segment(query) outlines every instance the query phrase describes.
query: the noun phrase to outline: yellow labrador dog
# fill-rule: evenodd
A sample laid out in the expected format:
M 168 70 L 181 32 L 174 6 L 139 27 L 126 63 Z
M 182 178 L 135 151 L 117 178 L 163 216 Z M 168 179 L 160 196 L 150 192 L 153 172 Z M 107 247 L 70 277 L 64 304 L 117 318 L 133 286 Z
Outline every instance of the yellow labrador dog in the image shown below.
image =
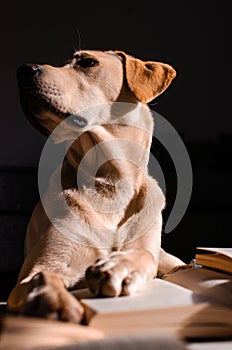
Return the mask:
M 111 296 L 130 295 L 145 288 L 148 282 L 157 275 L 161 276 L 177 266 L 184 264 L 181 260 L 165 252 L 161 247 L 162 209 L 165 205 L 165 198 L 156 181 L 148 175 L 147 167 L 153 129 L 153 121 L 151 113 L 146 104 L 164 91 L 176 75 L 175 71 L 170 65 L 154 61 L 144 62 L 119 51 L 91 51 L 77 51 L 64 66 L 56 67 L 49 65 L 28 64 L 18 68 L 18 78 L 21 101 L 24 113 L 34 127 L 57 142 L 64 142 L 68 145 L 61 172 L 57 171 L 52 175 L 48 191 L 35 208 L 28 226 L 25 244 L 25 260 L 20 273 L 17 284 L 9 296 L 8 305 L 10 310 L 31 315 L 76 322 L 80 322 L 84 313 L 81 303 L 68 291 L 85 278 L 90 289 L 96 296 Z

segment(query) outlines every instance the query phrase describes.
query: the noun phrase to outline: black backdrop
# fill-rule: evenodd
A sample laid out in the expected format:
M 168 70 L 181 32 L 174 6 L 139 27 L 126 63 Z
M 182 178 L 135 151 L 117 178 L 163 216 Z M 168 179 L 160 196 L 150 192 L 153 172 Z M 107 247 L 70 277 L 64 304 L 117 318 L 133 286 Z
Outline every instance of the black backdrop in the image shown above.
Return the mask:
M 24 62 L 46 62 L 60 64 L 70 56 L 75 49 L 116 49 L 123 50 L 139 58 L 167 62 L 174 66 L 178 74 L 171 87 L 151 104 L 152 108 L 166 118 L 180 134 L 190 154 L 194 174 L 193 194 L 189 207 L 182 221 L 171 234 L 163 234 L 163 245 L 171 252 L 175 253 L 187 261 L 193 257 L 196 246 L 231 246 L 231 237 L 230 220 L 232 191 L 230 185 L 232 170 L 231 162 L 232 124 L 230 113 L 230 89 L 227 85 L 230 73 L 229 40 L 229 10 L 227 1 L 206 4 L 202 1 L 174 1 L 169 3 L 164 1 L 146 1 L 137 5 L 134 1 L 115 2 L 99 1 L 23 1 L 10 1 L 1 12 L 1 99 L 0 166 L 37 166 L 45 138 L 32 129 L 24 117 L 20 107 L 15 76 L 16 68 Z M 168 192 L 168 203 L 164 218 L 168 216 L 174 199 L 175 171 L 164 162 L 163 151 L 161 146 L 159 154 L 164 167 L 170 169 L 167 176 Z M 159 146 L 154 139 L 152 151 L 155 155 Z

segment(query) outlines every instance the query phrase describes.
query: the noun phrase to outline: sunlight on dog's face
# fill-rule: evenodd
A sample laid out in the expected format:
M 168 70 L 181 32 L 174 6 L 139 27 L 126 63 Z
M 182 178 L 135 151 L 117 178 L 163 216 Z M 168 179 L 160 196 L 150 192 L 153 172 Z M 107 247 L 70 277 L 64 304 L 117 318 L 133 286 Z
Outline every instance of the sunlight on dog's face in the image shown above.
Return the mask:
M 26 116 L 34 127 L 47 136 L 52 133 L 54 142 L 60 142 L 74 140 L 82 134 L 100 126 L 114 123 L 129 124 L 139 118 L 139 127 L 145 128 L 151 133 L 153 129 L 153 123 L 141 113 L 138 118 L 139 107 L 143 106 L 145 110 L 146 104 L 162 93 L 176 76 L 176 72 L 170 65 L 161 62 L 149 61 L 145 62 L 128 55 L 121 51 L 77 51 L 66 64 L 60 67 L 56 67 L 46 64 L 42 65 L 34 64 L 24 65 L 18 69 L 18 80 L 22 107 Z M 59 124 L 60 132 L 54 136 L 54 131 Z
M 100 52 L 102 51 L 78 51 L 73 56 L 64 66 L 56 67 L 46 64 L 42 65 L 32 64 L 25 65 L 19 68 L 17 73 L 22 106 L 25 114 L 30 121 L 45 134 L 52 132 L 61 121 L 72 115 L 74 117 L 68 119 L 67 123 L 62 123 L 63 127 L 64 138 L 72 138 L 72 132 L 83 132 L 94 126 L 96 121 L 101 124 L 109 122 L 111 105 L 118 99 L 122 90 L 123 82 L 123 66 L 120 57 L 112 51 Z

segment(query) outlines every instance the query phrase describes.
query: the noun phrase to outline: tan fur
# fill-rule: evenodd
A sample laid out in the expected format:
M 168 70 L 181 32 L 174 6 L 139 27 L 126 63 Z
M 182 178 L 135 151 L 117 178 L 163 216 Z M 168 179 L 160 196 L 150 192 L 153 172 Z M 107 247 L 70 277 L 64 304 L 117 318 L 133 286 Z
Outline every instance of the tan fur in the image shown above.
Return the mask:
M 35 208 L 28 226 L 25 244 L 25 259 L 17 283 L 8 300 L 9 309 L 23 313 L 78 322 L 82 319 L 84 310 L 78 301 L 67 290 L 86 277 L 90 290 L 97 296 L 115 296 L 132 294 L 146 287 L 147 282 L 158 274 L 162 275 L 183 262 L 161 250 L 162 210 L 165 204 L 165 198 L 156 181 L 148 175 L 147 169 L 153 126 L 151 113 L 145 104 L 166 89 L 175 75 L 174 69 L 166 64 L 154 62 L 143 62 L 121 52 L 82 51 L 74 54 L 69 63 L 62 67 L 40 66 L 39 74 L 35 75 L 29 85 L 32 90 L 25 92 L 25 80 L 24 89 L 20 89 L 23 108 L 26 115 L 34 127 L 48 136 L 58 124 L 61 132 L 52 133 L 53 142 L 66 142 L 69 146 L 62 170 L 62 192 L 59 191 L 60 172 L 55 170 L 43 199 L 48 205 L 49 210 L 55 215 L 55 226 L 50 221 L 40 201 Z M 87 120 L 87 126 L 80 129 L 65 121 L 62 113 L 78 115 Z M 96 66 L 84 68 L 78 65 L 79 59 L 91 58 L 98 62 Z M 98 166 L 93 183 L 90 169 L 94 165 Z M 81 185 L 76 183 L 77 170 L 81 177 Z M 127 102 L 127 105 L 119 105 L 115 102 Z

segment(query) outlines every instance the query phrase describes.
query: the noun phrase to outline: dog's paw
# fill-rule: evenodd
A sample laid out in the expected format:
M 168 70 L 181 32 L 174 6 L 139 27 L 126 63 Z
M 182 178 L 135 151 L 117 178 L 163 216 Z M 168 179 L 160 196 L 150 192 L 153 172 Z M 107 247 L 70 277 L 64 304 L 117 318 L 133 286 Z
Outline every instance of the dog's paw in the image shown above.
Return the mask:
M 95 264 L 89 267 L 86 271 L 86 279 L 90 290 L 94 295 L 99 296 L 115 297 L 121 295 L 130 295 L 135 293 L 140 290 L 144 289 L 146 284 L 146 279 L 143 273 L 135 268 L 136 264 L 133 264 L 131 260 L 127 258 L 126 253 L 121 252 L 111 254 L 109 258 L 105 259 L 101 259 L 97 260 Z
M 68 321 L 78 323 L 80 323 L 83 317 L 84 312 L 84 308 L 76 298 L 65 289 L 61 282 L 60 277 L 53 274 L 47 273 L 39 273 L 34 276 L 30 282 L 32 286 L 31 290 L 26 297 L 25 301 L 22 306 L 20 312 L 27 315 L 34 316 L 43 317 L 48 319 L 57 320 Z

